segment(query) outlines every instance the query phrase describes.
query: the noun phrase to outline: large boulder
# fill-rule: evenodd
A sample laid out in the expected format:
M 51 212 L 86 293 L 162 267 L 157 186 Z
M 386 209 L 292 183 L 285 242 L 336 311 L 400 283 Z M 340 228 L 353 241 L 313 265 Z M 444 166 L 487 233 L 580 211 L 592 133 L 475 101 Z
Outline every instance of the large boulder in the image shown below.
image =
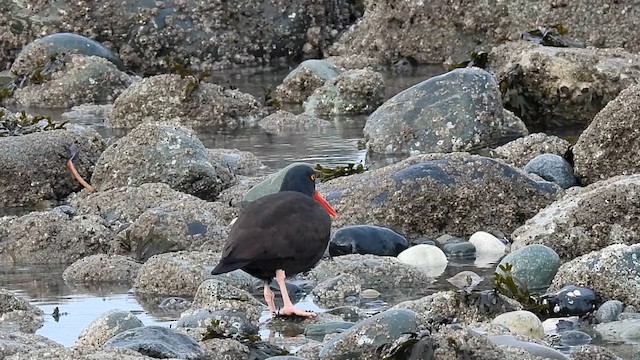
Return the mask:
M 605 3 L 595 0 L 559 3 L 555 0 L 543 0 L 532 5 L 528 0 L 519 0 L 504 2 L 472 1 L 456 7 L 446 2 L 431 2 L 409 1 L 404 2 L 367 0 L 363 2 L 365 8 L 363 17 L 353 26 L 341 35 L 340 40 L 327 50 L 328 55 L 346 55 L 357 54 L 376 58 L 387 63 L 404 57 L 419 63 L 441 63 L 450 58 L 468 57 L 469 53 L 480 48 L 488 49 L 509 39 L 517 38 L 523 32 L 533 30 L 543 24 L 561 24 L 571 31 L 569 36 L 585 40 L 586 44 L 604 48 L 623 47 L 632 52 L 640 51 L 640 28 L 636 20 L 640 13 L 639 9 L 625 2 Z
M 94 130 L 75 128 L 71 130 L 58 130 L 46 131 L 20 136 L 0 137 L 0 208 L 14 206 L 25 206 L 34 205 L 44 200 L 53 201 L 61 200 L 73 192 L 79 190 L 83 187 L 74 179 L 69 171 L 65 166 L 65 160 L 69 155 L 69 149 L 74 145 L 77 149 L 77 154 L 74 160 L 75 167 L 80 175 L 86 179 L 90 178 L 94 165 L 105 147 L 105 143 L 100 135 Z
M 358 174 L 332 180 L 321 185 L 319 190 L 332 205 L 339 215 L 333 220 L 334 227 L 358 224 L 375 224 L 391 228 L 411 238 L 422 236 L 436 237 L 444 234 L 468 236 L 480 230 L 491 232 L 498 231 L 509 233 L 556 199 L 561 191 L 556 185 L 546 182 L 535 182 L 520 170 L 493 159 L 462 153 L 448 154 L 430 154 L 415 156 L 396 164 Z
M 153 360 L 158 358 L 145 356 L 135 350 L 116 348 L 105 349 L 93 347 L 67 348 L 60 346 L 61 347 L 43 348 L 38 348 L 24 352 L 20 352 L 5 358 L 5 360 L 23 360 L 27 359 L 32 360 L 109 360 L 115 359 L 122 360 Z
M 4 331 L 13 332 L 35 333 L 44 323 L 43 314 L 42 310 L 32 305 L 25 300 L 19 298 L 12 293 L 4 289 L 0 289 L 0 326 Z M 2 343 L 6 344 L 7 338 L 0 338 L 0 349 L 3 349 Z M 0 335 L 4 332 L 0 331 Z M 0 355 L 8 355 L 0 353 Z
M 6 359 L 10 356 L 17 354 L 23 354 L 30 351 L 60 349 L 64 348 L 64 346 L 43 336 L 34 334 L 26 333 L 18 331 L 13 332 L 5 331 L 0 331 L 0 358 Z M 28 357 L 23 357 L 21 358 L 25 359 Z
M 10 217 L 0 218 L 0 258 L 3 262 L 14 263 L 35 263 L 39 264 L 52 263 L 69 263 L 90 255 L 109 252 L 114 235 L 105 225 L 103 218 L 93 215 L 70 216 L 58 208 L 50 211 L 40 212 L 35 212 L 19 217 Z
M 234 179 L 228 170 L 218 164 L 211 162 L 208 151 L 192 131 L 180 126 L 165 124 L 150 123 L 141 125 L 110 146 L 103 152 L 96 165 L 91 181 L 98 190 L 102 191 L 124 186 L 138 186 L 145 183 L 162 182 L 169 184 L 173 189 L 193 195 L 205 200 L 215 200 L 220 192 L 231 185 Z
M 640 256 L 640 244 L 629 245 L 615 244 L 599 250 L 592 252 L 576 258 L 562 265 L 554 278 L 549 291 L 556 291 L 567 285 L 574 285 L 593 289 L 598 295 L 599 301 L 616 300 L 621 301 L 627 305 L 640 306 L 640 264 L 637 260 Z
M 238 90 L 226 89 L 218 85 L 199 80 L 194 76 L 182 76 L 174 74 L 164 74 L 146 78 L 130 86 L 115 100 L 113 110 L 109 112 L 105 122 L 109 125 L 116 128 L 133 128 L 143 123 L 163 121 L 175 121 L 187 126 L 205 126 L 218 129 L 226 129 L 231 130 L 254 124 L 261 117 L 261 107 L 256 98 L 249 94 L 243 93 Z
M 445 74 L 430 78 L 403 91 L 388 100 L 368 117 L 364 129 L 364 134 L 367 146 L 372 152 L 389 154 L 404 153 L 425 153 L 466 151 L 498 144 L 506 130 L 498 85 L 491 74 L 479 68 L 455 69 Z
M 627 87 L 640 82 L 640 55 L 632 54 L 621 49 L 607 49 L 554 47 L 538 45 L 531 42 L 508 42 L 492 50 L 490 64 L 501 84 L 505 105 L 529 125 L 542 126 L 583 126 L 589 123 L 598 112 L 621 91 Z
M 22 47 L 41 35 L 62 32 L 73 32 L 103 41 L 116 51 L 127 67 L 138 73 L 153 73 L 166 72 L 177 62 L 194 68 L 211 70 L 234 65 L 257 66 L 272 63 L 277 64 L 300 56 L 319 57 L 322 49 L 329 43 L 349 24 L 355 21 L 360 10 L 355 1 L 316 1 L 312 0 L 258 3 L 246 0 L 230 3 L 168 0 L 161 3 L 129 0 L 124 2 L 111 0 L 99 4 L 92 1 L 82 1 L 57 3 L 5 2 L 0 3 L 0 50 L 0 68 L 6 68 Z
M 280 85 L 276 88 L 275 95 L 280 102 L 287 102 L 302 103 L 319 87 L 323 86 L 326 81 L 336 77 L 341 73 L 341 70 L 329 61 L 320 59 L 309 59 L 301 63 L 285 77 Z
M 512 250 L 518 249 L 530 244 L 542 244 L 554 249 L 562 259 L 567 260 L 580 256 L 616 243 L 633 244 L 639 242 L 640 225 L 636 219 L 640 214 L 640 175 L 616 177 L 568 192 L 564 197 L 543 209 L 512 234 L 513 245 Z
M 104 349 L 117 348 L 121 348 L 135 350 L 141 354 L 151 356 L 157 358 L 173 358 L 195 360 L 205 360 L 205 354 L 203 349 L 194 339 L 187 335 L 172 329 L 159 326 L 148 326 L 144 327 L 136 327 L 119 333 L 105 342 Z
M 74 344 L 75 347 L 102 347 L 107 340 L 122 332 L 135 328 L 144 327 L 143 323 L 135 315 L 129 311 L 115 310 L 110 310 L 100 315 L 82 330 Z
M 78 260 L 64 270 L 62 277 L 66 283 L 91 284 L 114 283 L 119 283 L 130 284 L 137 276 L 139 270 L 142 265 L 129 257 L 117 255 L 96 254 Z
M 618 175 L 634 174 L 640 172 L 640 86 L 632 86 L 623 91 L 600 112 L 595 117 L 586 129 L 582 132 L 573 148 L 575 171 L 578 177 L 586 184 Z
M 132 84 L 133 80 L 131 76 L 120 70 L 111 62 L 101 57 L 96 56 L 70 55 L 57 60 L 48 60 L 53 64 L 49 67 L 53 70 L 36 70 L 42 78 L 34 81 L 34 75 L 30 75 L 31 81 L 26 83 L 26 85 L 15 90 L 12 100 L 18 104 L 25 107 L 66 108 L 83 104 L 100 104 L 111 103 L 126 89 Z

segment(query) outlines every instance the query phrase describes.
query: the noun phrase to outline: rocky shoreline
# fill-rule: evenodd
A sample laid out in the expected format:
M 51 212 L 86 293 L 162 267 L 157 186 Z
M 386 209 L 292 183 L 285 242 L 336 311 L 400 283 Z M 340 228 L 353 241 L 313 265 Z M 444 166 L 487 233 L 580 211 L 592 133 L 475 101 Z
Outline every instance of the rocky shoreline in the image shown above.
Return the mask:
M 547 28 L 538 42 L 518 38 L 539 11 L 518 1 L 493 7 L 479 6 L 473 11 L 415 1 L 399 3 L 373 1 L 224 3 L 168 2 L 149 7 L 130 2 L 136 11 L 123 15 L 120 5 L 99 7 L 88 1 L 70 4 L 0 4 L 0 63 L 11 70 L 12 81 L 0 91 L 0 188 L 0 208 L 36 208 L 27 214 L 0 217 L 0 262 L 7 266 L 26 264 L 70 264 L 61 276 L 67 284 L 122 284 L 148 303 L 170 307 L 181 315 L 172 327 L 146 326 L 131 312 L 113 309 L 95 319 L 69 348 L 34 333 L 43 325 L 43 311 L 8 291 L 0 289 L 0 357 L 8 359 L 311 359 L 631 359 L 636 352 L 640 320 L 640 200 L 640 78 L 635 5 L 595 5 L 586 0 L 552 8 L 537 20 L 546 23 L 562 17 L 576 41 L 549 47 L 545 35 L 566 36 L 561 27 Z M 256 154 L 235 149 L 208 149 L 198 137 L 200 130 L 231 132 L 254 127 L 274 135 L 319 133 L 353 115 L 367 116 L 362 142 L 371 156 L 397 156 L 403 160 L 325 180 L 317 188 L 337 211 L 327 255 L 309 272 L 289 283 L 289 294 L 308 295 L 323 310 L 316 319 L 267 319 L 275 327 L 297 326 L 303 334 L 290 342 L 260 338 L 258 324 L 266 306 L 255 298 L 255 279 L 241 271 L 211 276 L 232 223 L 246 202 L 277 191 L 285 169 L 267 169 Z M 261 99 L 232 87 L 207 81 L 211 71 L 232 66 L 270 65 L 295 58 L 299 65 Z M 473 63 L 424 80 L 385 100 L 385 74 L 400 76 L 419 64 L 448 62 L 479 47 L 489 50 L 486 64 Z M 75 115 L 102 118 L 106 127 L 128 131 L 120 139 L 103 138 L 94 128 L 11 110 L 34 106 L 70 110 Z M 449 278 L 450 290 L 428 291 L 452 260 L 463 258 L 496 268 L 494 277 L 483 279 L 468 271 Z M 403 294 L 403 300 L 370 312 L 357 305 L 365 299 L 380 299 L 382 292 Z M 559 127 L 582 129 L 576 138 L 564 138 L 536 130 Z M 285 112 L 282 104 L 296 103 L 303 113 Z

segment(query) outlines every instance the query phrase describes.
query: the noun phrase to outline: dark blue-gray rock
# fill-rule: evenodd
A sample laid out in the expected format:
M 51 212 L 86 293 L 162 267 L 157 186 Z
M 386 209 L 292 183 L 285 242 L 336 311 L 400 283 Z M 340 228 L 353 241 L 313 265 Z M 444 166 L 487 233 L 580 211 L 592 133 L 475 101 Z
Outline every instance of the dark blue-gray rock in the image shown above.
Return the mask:
M 82 330 L 74 344 L 75 347 L 102 347 L 109 339 L 122 332 L 145 326 L 136 316 L 129 311 L 111 310 L 102 314 L 83 329 Z
M 608 300 L 601 304 L 597 310 L 595 314 L 595 319 L 597 323 L 604 323 L 613 321 L 617 320 L 619 315 L 623 312 L 624 308 L 624 304 L 620 301 L 616 300 Z
M 568 285 L 557 291 L 552 293 L 547 293 L 541 296 L 541 302 L 548 306 L 548 311 L 551 316 L 583 316 L 597 309 L 596 298 L 596 293 L 591 289 L 583 287 L 579 287 L 574 285 Z
M 44 200 L 49 201 L 58 201 L 65 198 L 73 192 L 81 190 L 82 186 L 73 178 L 65 167 L 61 156 L 66 157 L 71 146 L 75 145 L 78 151 L 74 161 L 75 166 L 79 174 L 86 179 L 90 178 L 94 166 L 100 155 L 104 151 L 106 144 L 96 130 L 77 128 L 72 129 L 45 131 L 26 135 L 3 137 L 0 143 L 0 208 L 19 206 L 32 206 Z M 17 179 L 29 179 L 29 181 L 17 181 Z
M 640 123 L 640 102 L 637 98 L 640 94 L 640 86 L 635 85 L 624 90 L 593 118 L 586 129 L 581 133 L 573 149 L 576 176 L 580 178 L 583 183 L 589 184 L 618 175 L 628 175 L 640 172 L 640 166 L 636 155 L 640 149 L 640 142 L 636 133 Z
M 554 154 L 543 154 L 537 156 L 528 162 L 524 167 L 524 171 L 535 174 L 548 181 L 553 182 L 565 189 L 576 185 L 576 179 L 573 173 L 573 169 L 569 163 L 565 159 L 558 155 Z
M 218 333 L 228 337 L 236 335 L 249 335 L 258 333 L 258 329 L 256 325 L 249 320 L 245 314 L 239 311 L 231 310 L 220 310 L 214 311 L 206 309 L 199 309 L 186 314 L 179 319 L 174 326 L 177 328 L 203 328 L 212 327 Z
M 356 224 L 374 224 L 391 228 L 409 238 L 422 236 L 435 237 L 444 234 L 453 234 L 459 236 L 469 236 L 479 229 L 490 232 L 499 231 L 509 233 L 556 199 L 561 190 L 557 185 L 546 182 L 536 182 L 520 170 L 493 159 L 464 153 L 448 154 L 430 154 L 414 156 L 395 164 L 353 175 L 342 177 L 320 184 L 318 190 L 340 215 L 333 219 L 334 228 Z
M 499 267 L 508 263 L 513 266 L 511 274 L 530 290 L 534 291 L 539 290 L 543 290 L 549 287 L 561 263 L 560 259 L 553 249 L 543 245 L 530 245 L 512 252 L 504 257 L 496 268 L 496 273 L 505 274 Z
M 327 80 L 324 85 L 318 88 L 308 97 L 304 103 L 305 113 L 313 116 L 369 114 L 383 103 L 385 87 L 383 75 L 370 69 L 359 69 L 345 71 L 334 78 Z
M 329 252 L 331 256 L 337 256 L 349 254 L 368 254 L 384 256 L 396 256 L 409 247 L 409 243 L 406 238 L 391 229 L 384 227 L 369 225 L 356 225 L 343 227 L 335 231 L 332 236 L 329 245 Z
M 588 334 L 582 331 L 576 330 L 569 330 L 561 333 L 560 335 L 559 344 L 567 346 L 574 346 L 585 345 L 591 343 L 592 337 Z
M 305 328 L 304 332 L 304 336 L 316 339 L 320 341 L 328 334 L 339 333 L 352 327 L 356 324 L 352 322 L 326 322 L 328 323 L 312 324 Z
M 578 257 L 563 264 L 559 269 L 554 279 L 549 291 L 556 291 L 565 286 L 571 284 L 592 289 L 598 294 L 599 301 L 618 300 L 627 305 L 640 306 L 640 282 L 635 274 L 640 273 L 640 244 L 629 245 L 615 244 L 600 250 Z
M 74 55 L 68 55 L 57 60 L 45 70 L 40 71 L 42 79 L 35 81 L 27 81 L 14 91 L 11 100 L 23 107 L 70 108 L 74 106 L 85 104 L 104 104 L 113 103 L 134 81 L 133 77 L 122 71 L 106 59 L 96 56 Z
M 444 234 L 442 235 L 437 237 L 435 240 L 436 245 L 441 248 L 450 243 L 458 243 L 466 241 L 465 239 L 448 234 Z
M 34 41 L 23 47 L 13 63 L 10 70 L 13 75 L 22 75 L 29 74 L 53 57 L 62 53 L 69 54 L 78 54 L 88 56 L 96 56 L 104 58 L 117 66 L 120 70 L 124 70 L 124 65 L 118 56 L 112 51 L 96 41 L 81 35 L 72 33 L 57 33 L 42 37 Z
M 196 360 L 205 358 L 203 348 L 191 337 L 175 330 L 159 326 L 148 326 L 133 329 L 120 333 L 107 341 L 104 345 L 105 348 L 124 348 L 137 351 L 144 355 L 157 358 L 167 358 L 190 359 Z
M 444 245 L 442 249 L 448 257 L 459 258 L 474 258 L 476 253 L 476 249 L 474 245 L 466 240 L 462 242 L 451 242 Z
M 236 89 L 229 89 L 213 83 L 198 80 L 190 76 L 182 77 L 176 74 L 164 74 L 144 78 L 128 87 L 113 103 L 113 108 L 107 115 L 104 123 L 115 128 L 134 128 L 139 125 L 145 123 L 170 122 L 193 127 L 201 127 L 206 126 L 210 131 L 221 130 L 227 131 L 254 126 L 264 115 L 264 110 L 261 104 L 253 95 L 242 92 Z
M 277 87 L 275 93 L 280 102 L 294 102 L 301 103 L 307 99 L 312 94 L 314 90 L 324 85 L 327 80 L 334 78 L 340 74 L 341 70 L 332 63 L 326 60 L 310 59 L 302 62 L 284 78 L 281 84 Z
M 640 174 L 617 177 L 590 185 L 584 188 L 575 188 L 561 199 L 550 205 L 528 220 L 525 225 L 512 232 L 512 251 L 530 244 L 543 244 L 554 249 L 562 259 L 566 261 L 616 243 L 631 244 L 637 243 L 640 232 L 640 222 L 636 221 L 634 216 L 628 215 L 640 213 L 640 202 L 635 195 L 640 191 Z
M 362 321 L 358 323 L 351 328 L 335 336 L 324 345 L 320 351 L 320 358 L 324 360 L 337 360 L 375 358 L 377 349 L 384 345 L 391 343 L 400 336 L 405 333 L 413 332 L 417 330 L 417 315 L 411 310 L 398 309 L 396 310 L 387 310 L 368 319 Z
M 367 146 L 372 152 L 388 154 L 409 154 L 466 151 L 498 144 L 502 137 L 505 127 L 500 93 L 496 81 L 490 73 L 478 68 L 457 69 L 445 74 L 428 79 L 403 91 L 387 101 L 368 117 L 364 129 L 364 134 Z
M 161 182 L 169 184 L 173 189 L 193 195 L 205 200 L 215 200 L 220 192 L 231 185 L 235 180 L 226 168 L 211 162 L 206 148 L 193 132 L 183 127 L 169 124 L 157 123 L 141 124 L 127 135 L 111 145 L 104 151 L 96 164 L 91 180 L 93 185 L 98 191 L 102 191 L 124 186 L 138 186 L 146 183 Z
M 248 191 L 246 193 L 241 202 L 245 204 L 254 201 L 259 198 L 263 196 L 279 192 L 282 182 L 287 171 L 291 168 L 298 165 L 303 165 L 314 166 L 311 164 L 299 162 L 290 164 L 281 170 L 269 176 L 269 177 L 253 187 Z

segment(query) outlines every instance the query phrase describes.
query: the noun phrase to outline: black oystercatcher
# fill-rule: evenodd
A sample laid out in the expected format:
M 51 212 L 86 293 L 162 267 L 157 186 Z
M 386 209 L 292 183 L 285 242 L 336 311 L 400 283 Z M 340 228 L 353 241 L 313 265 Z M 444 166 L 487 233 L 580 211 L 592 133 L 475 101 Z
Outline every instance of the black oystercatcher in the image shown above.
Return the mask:
M 262 197 L 246 206 L 233 225 L 222 254 L 222 258 L 211 274 L 220 274 L 240 269 L 264 281 L 264 297 L 271 313 L 282 315 L 315 316 L 315 314 L 294 308 L 285 286 L 285 278 L 311 269 L 322 257 L 330 239 L 331 216 L 336 216 L 335 210 L 315 191 L 316 175 L 314 169 L 305 165 L 300 165 L 291 168 L 285 175 L 279 192 Z M 274 301 L 274 294 L 268 285 L 275 276 L 283 297 L 284 307 L 277 312 Z

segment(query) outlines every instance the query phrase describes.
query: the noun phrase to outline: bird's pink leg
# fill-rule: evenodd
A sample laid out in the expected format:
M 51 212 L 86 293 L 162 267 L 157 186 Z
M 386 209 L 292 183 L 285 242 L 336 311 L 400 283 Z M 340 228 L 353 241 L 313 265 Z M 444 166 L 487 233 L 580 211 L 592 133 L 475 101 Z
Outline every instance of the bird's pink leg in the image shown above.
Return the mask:
M 306 317 L 313 317 L 317 316 L 315 313 L 303 311 L 294 307 L 291 301 L 286 287 L 285 280 L 286 276 L 284 270 L 280 269 L 276 271 L 276 280 L 280 288 L 284 304 L 284 306 L 279 312 L 280 315 L 296 315 Z
M 276 308 L 274 300 L 275 296 L 273 292 L 270 288 L 270 282 L 265 281 L 264 284 L 264 297 L 267 305 L 272 315 L 276 313 Z

